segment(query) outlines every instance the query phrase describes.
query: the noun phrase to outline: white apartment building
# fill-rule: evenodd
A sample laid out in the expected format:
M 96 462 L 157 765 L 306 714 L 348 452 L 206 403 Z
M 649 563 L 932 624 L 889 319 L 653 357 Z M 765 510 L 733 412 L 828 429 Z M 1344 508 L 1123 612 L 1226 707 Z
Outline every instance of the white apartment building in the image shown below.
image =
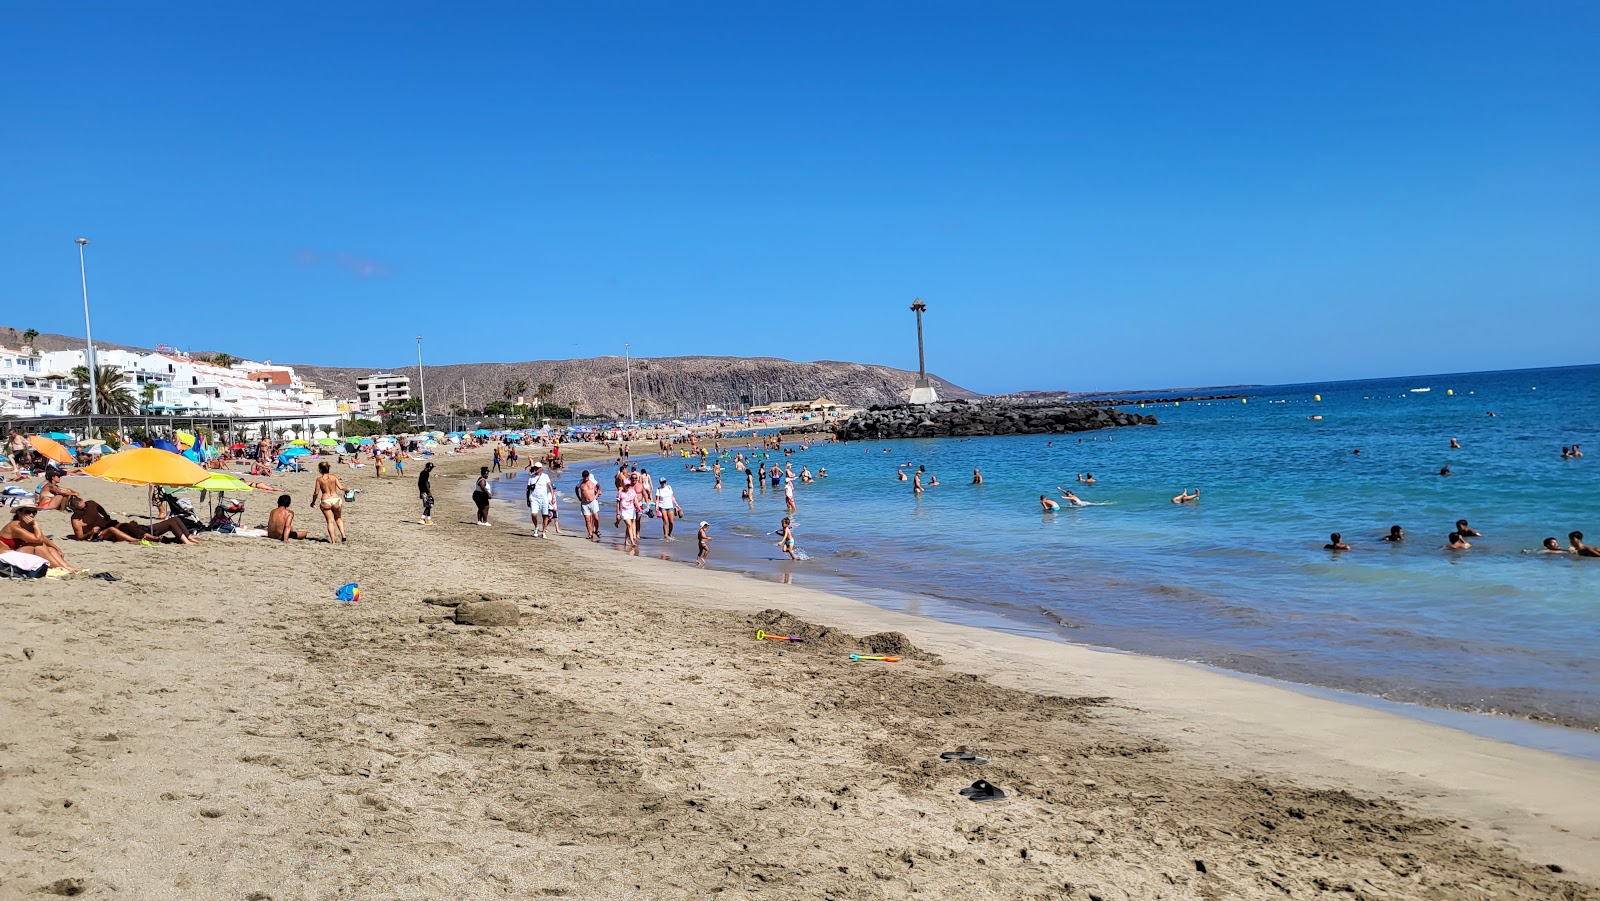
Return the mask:
M 97 364 L 122 371 L 141 411 L 157 415 L 240 417 L 275 417 L 273 424 L 294 427 L 304 423 L 331 428 L 349 407 L 315 388 L 307 388 L 290 368 L 245 360 L 226 367 L 174 353 L 146 353 L 115 350 L 96 350 Z M 54 352 L 40 355 L 39 368 L 51 372 L 68 373 L 85 362 L 85 350 Z M 0 358 L 0 373 L 5 373 L 5 361 Z M 37 415 L 56 415 L 42 409 Z
M 49 369 L 39 353 L 27 347 L 14 350 L 0 346 L 0 415 L 19 417 L 66 415 L 72 392 L 69 374 Z
M 394 400 L 409 400 L 411 396 L 409 376 L 380 371 L 357 379 L 358 406 L 361 413 L 372 414 L 378 413 L 386 402 Z

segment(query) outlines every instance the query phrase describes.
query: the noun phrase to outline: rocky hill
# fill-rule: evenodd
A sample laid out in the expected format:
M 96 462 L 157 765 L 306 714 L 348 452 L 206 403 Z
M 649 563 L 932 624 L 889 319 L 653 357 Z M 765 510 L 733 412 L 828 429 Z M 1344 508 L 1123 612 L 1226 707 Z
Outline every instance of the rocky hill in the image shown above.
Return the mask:
M 834 361 L 794 362 L 779 358 L 695 357 L 633 358 L 634 409 L 638 415 L 693 411 L 710 403 L 728 410 L 780 401 L 809 400 L 822 395 L 846 407 L 902 403 L 908 400 L 915 373 L 884 366 Z M 629 410 L 625 359 L 618 356 L 589 359 L 427 366 L 428 410 L 446 413 L 453 404 L 480 410 L 486 402 L 505 399 L 505 388 L 526 382 L 522 395 L 531 400 L 541 382 L 555 385 L 551 402 L 576 405 L 580 413 L 622 416 Z M 355 397 L 356 378 L 378 370 L 292 363 L 300 377 L 338 397 Z M 80 349 L 83 338 L 43 333 L 35 338 L 34 345 L 40 351 Z M 974 398 L 979 395 L 931 375 L 944 399 Z M 21 347 L 21 330 L 0 325 L 0 346 Z M 148 349 L 106 342 L 97 336 L 97 348 L 143 351 Z M 415 365 L 390 370 L 416 378 Z
M 778 358 L 695 357 L 633 358 L 632 373 L 635 412 L 640 416 L 694 411 L 710 403 L 728 410 L 780 401 L 807 400 L 822 396 L 847 407 L 906 402 L 916 373 L 877 365 L 833 361 L 795 362 Z M 505 398 L 505 386 L 525 382 L 524 396 L 530 399 L 541 383 L 553 384 L 552 402 L 576 405 L 580 413 L 624 416 L 628 409 L 626 361 L 619 356 L 572 360 L 462 364 L 425 367 L 429 411 L 448 411 L 453 403 L 477 410 L 488 402 Z M 295 363 L 296 373 L 336 395 L 354 396 L 356 378 L 372 373 L 373 369 L 338 368 Z M 978 395 L 931 375 L 943 398 L 972 398 Z M 417 369 L 414 365 L 392 370 L 416 379 Z

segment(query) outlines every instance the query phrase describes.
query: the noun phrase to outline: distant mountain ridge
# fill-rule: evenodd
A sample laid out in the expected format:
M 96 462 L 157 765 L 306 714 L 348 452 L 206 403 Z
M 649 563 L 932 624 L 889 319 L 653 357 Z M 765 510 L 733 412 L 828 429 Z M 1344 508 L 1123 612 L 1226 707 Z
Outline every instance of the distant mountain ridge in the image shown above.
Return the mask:
M 688 356 L 635 358 L 631 362 L 635 414 L 641 416 L 691 412 L 710 404 L 729 410 L 781 401 L 810 400 L 822 396 L 844 406 L 863 406 L 907 401 L 916 373 L 879 365 L 834 361 L 797 362 L 768 357 Z M 504 399 L 504 386 L 526 381 L 525 397 L 531 398 L 541 383 L 553 384 L 552 403 L 576 404 L 579 413 L 624 416 L 628 410 L 627 360 L 610 356 L 588 359 L 426 366 L 427 409 L 447 412 L 453 404 L 479 410 L 487 402 Z M 291 364 L 302 377 L 335 394 L 354 395 L 356 378 L 379 370 L 297 364 Z M 930 374 L 942 397 L 971 399 L 980 395 Z M 386 371 L 410 376 L 415 384 L 416 365 Z
M 709 404 L 731 411 L 747 406 L 824 397 L 847 407 L 906 402 L 916 376 L 913 372 L 880 365 L 835 361 L 796 362 L 772 357 L 686 356 L 635 358 L 631 362 L 635 414 L 690 413 Z M 447 412 L 453 404 L 480 410 L 486 402 L 505 399 L 504 387 L 526 381 L 524 396 L 530 400 L 542 382 L 555 385 L 550 400 L 561 405 L 576 404 L 579 413 L 624 416 L 628 411 L 627 360 L 612 356 L 588 359 L 435 365 L 425 367 L 428 411 Z M 276 361 L 293 367 L 303 380 L 338 397 L 355 398 L 357 378 L 382 370 L 411 376 L 415 394 L 416 365 L 392 369 L 336 367 Z M 40 333 L 33 346 L 41 352 L 82 349 L 82 337 Z M 943 399 L 972 399 L 980 395 L 930 374 Z M 22 330 L 0 326 L 0 344 L 17 349 L 22 345 Z M 150 349 L 102 341 L 97 337 L 96 348 L 146 352 Z

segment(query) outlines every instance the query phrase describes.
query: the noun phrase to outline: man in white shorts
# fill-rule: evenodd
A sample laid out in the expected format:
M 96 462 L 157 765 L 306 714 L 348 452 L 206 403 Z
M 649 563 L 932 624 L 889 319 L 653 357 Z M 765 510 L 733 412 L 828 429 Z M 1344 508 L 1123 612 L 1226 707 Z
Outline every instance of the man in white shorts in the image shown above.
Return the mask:
M 586 527 L 588 540 L 600 541 L 599 520 L 601 487 L 590 471 L 584 470 L 576 492 Z
M 543 463 L 536 461 L 530 466 L 526 492 L 526 496 L 535 530 L 535 537 L 544 539 L 547 521 L 550 515 L 553 490 L 551 478 L 544 470 Z

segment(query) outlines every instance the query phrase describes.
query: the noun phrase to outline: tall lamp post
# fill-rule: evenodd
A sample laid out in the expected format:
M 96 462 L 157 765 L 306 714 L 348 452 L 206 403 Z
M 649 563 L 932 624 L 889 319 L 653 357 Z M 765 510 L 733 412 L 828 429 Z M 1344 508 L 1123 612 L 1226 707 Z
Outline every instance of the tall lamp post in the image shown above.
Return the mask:
M 633 393 L 631 381 L 631 360 L 630 345 L 625 342 L 625 361 L 627 376 L 627 386 L 629 410 L 629 420 L 630 424 L 635 422 Z
M 88 434 L 84 437 L 92 437 L 94 416 L 98 415 L 97 371 L 90 323 L 89 305 L 87 292 L 86 271 L 84 248 L 90 243 L 89 239 L 80 236 L 74 239 L 79 248 L 80 262 L 80 271 L 86 328 L 86 367 L 89 377 L 90 413 L 88 423 Z
M 923 340 L 922 315 L 927 309 L 926 304 L 917 297 L 909 308 L 916 314 L 919 364 L 918 378 L 911 392 L 910 404 L 929 404 L 937 401 L 937 394 L 932 384 L 926 376 Z
M 426 430 L 427 424 L 425 381 L 423 375 L 422 348 L 422 336 L 416 336 L 417 343 L 418 365 L 418 377 L 421 400 L 421 423 L 424 430 Z

